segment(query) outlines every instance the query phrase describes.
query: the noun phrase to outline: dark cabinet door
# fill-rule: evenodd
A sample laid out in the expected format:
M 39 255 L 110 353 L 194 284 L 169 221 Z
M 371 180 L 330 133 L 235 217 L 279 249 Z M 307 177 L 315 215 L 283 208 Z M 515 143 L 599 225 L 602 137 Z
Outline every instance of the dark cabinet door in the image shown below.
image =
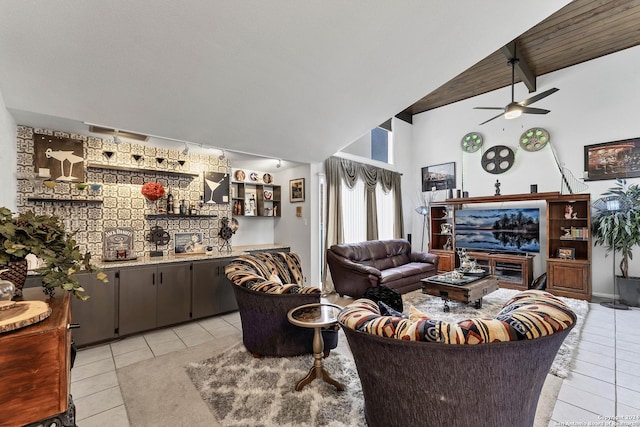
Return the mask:
M 160 327 L 190 320 L 191 306 L 191 266 L 189 262 L 158 266 L 158 276 L 159 280 L 157 288 L 157 326 Z
M 150 267 L 140 267 L 120 269 L 119 296 L 119 335 L 126 335 L 152 329 L 156 327 L 156 290 L 159 279 L 156 266 Z
M 107 275 L 108 283 L 101 282 L 90 273 L 82 273 L 77 275 L 81 285 L 85 290 L 85 294 L 90 297 L 84 301 L 72 297 L 72 321 L 81 327 L 72 330 L 72 336 L 76 345 L 82 346 L 115 338 L 116 318 L 116 275 L 115 271 L 106 270 L 103 272 Z
M 197 261 L 193 263 L 192 279 L 192 300 L 193 318 L 201 318 L 238 309 L 231 283 L 226 277 L 224 269 L 232 258 L 202 261 Z

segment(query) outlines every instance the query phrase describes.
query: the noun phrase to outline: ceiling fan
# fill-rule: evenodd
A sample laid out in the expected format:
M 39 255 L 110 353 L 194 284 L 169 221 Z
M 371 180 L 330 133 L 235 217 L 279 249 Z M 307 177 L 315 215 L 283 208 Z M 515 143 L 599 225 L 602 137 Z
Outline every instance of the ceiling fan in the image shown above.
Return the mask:
M 501 113 L 479 124 L 482 125 L 499 117 L 504 115 L 505 119 L 511 119 L 519 117 L 523 114 L 546 114 L 550 112 L 550 110 L 529 107 L 527 106 L 542 99 L 558 91 L 560 89 L 554 88 L 550 89 L 519 102 L 515 102 L 514 97 L 515 73 L 515 66 L 519 61 L 515 54 L 508 62 L 512 69 L 511 72 L 512 76 L 511 91 L 511 101 L 506 107 L 474 107 L 474 109 L 495 110 L 502 110 Z

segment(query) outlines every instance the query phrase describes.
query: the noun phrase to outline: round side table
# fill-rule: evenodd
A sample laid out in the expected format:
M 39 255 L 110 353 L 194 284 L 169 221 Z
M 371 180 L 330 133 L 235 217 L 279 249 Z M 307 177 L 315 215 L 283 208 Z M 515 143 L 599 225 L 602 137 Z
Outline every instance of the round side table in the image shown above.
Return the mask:
M 324 303 L 315 303 L 311 304 L 307 304 L 291 309 L 288 313 L 288 318 L 291 323 L 297 326 L 314 329 L 313 347 L 314 363 L 308 374 L 296 384 L 295 390 L 300 391 L 306 385 L 315 379 L 321 379 L 330 384 L 334 385 L 338 391 L 343 391 L 345 387 L 331 377 L 323 367 L 323 352 L 324 344 L 321 332 L 321 328 L 333 325 L 337 323 L 337 317 L 342 307 L 334 304 Z

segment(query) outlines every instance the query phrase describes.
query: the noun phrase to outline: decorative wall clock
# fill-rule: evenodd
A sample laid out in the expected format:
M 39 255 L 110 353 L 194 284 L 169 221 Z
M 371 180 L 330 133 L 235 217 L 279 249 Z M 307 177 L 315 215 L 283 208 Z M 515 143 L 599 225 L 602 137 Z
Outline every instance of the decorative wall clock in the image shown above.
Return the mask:
M 481 160 L 481 164 L 484 170 L 493 174 L 500 174 L 505 172 L 511 168 L 515 160 L 515 152 L 510 148 L 503 145 L 498 145 L 488 149 L 483 155 Z
M 520 147 L 529 152 L 537 151 L 545 147 L 549 141 L 550 137 L 549 133 L 545 129 L 539 128 L 531 128 L 522 134 L 519 141 Z
M 471 153 L 476 151 L 483 145 L 484 139 L 482 135 L 476 132 L 470 132 L 463 137 L 461 141 L 461 146 L 463 151 Z

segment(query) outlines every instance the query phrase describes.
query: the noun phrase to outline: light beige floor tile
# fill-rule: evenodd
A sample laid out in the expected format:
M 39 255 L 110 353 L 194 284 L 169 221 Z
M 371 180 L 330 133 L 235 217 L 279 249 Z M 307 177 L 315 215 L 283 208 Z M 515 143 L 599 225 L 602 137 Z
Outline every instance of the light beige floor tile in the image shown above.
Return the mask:
M 615 338 L 612 333 L 607 336 L 600 335 L 589 332 L 583 331 L 580 337 L 580 344 L 585 343 L 593 343 L 604 346 L 612 348 L 615 346 L 616 342 Z
M 130 425 L 124 404 L 84 419 L 76 424 L 79 427 L 130 427 Z
M 639 357 L 638 353 L 633 352 L 618 348 L 616 351 L 616 359 L 618 360 L 622 360 L 631 362 L 635 362 L 639 360 L 640 355 Z
M 187 324 L 181 325 L 172 329 L 178 337 L 183 338 L 187 336 L 196 335 L 206 333 L 206 330 L 196 322 L 192 322 Z
M 77 381 L 71 383 L 71 393 L 74 399 L 83 397 L 111 388 L 120 386 L 119 385 L 115 370 Z
M 212 318 L 209 318 L 204 320 L 198 321 L 198 324 L 208 331 L 212 329 L 216 329 L 229 326 L 227 322 L 220 318 L 216 317 Z
M 615 369 L 615 358 L 611 356 L 604 356 L 600 354 L 578 348 L 575 354 L 576 360 L 580 360 L 610 369 Z
M 599 415 L 609 415 L 615 413 L 615 396 L 613 395 L 609 398 L 597 396 L 587 391 L 575 388 L 564 382 L 558 395 L 558 400 L 562 401 L 583 409 L 586 409 Z
M 580 373 L 586 376 L 594 378 L 613 384 L 615 383 L 615 370 L 613 369 L 607 368 L 587 362 L 575 358 L 572 368 L 572 372 Z
M 149 345 L 164 343 L 177 340 L 179 338 L 176 334 L 172 329 L 165 329 L 144 334 L 145 339 Z
M 628 421 L 630 425 L 634 425 L 631 423 L 635 421 L 635 425 L 640 425 L 640 409 L 636 408 L 619 403 L 618 402 L 617 409 L 617 415 L 624 421 Z
M 80 366 L 91 363 L 96 361 L 101 360 L 112 358 L 111 348 L 109 344 L 105 344 L 97 347 L 88 348 L 79 350 L 76 356 L 74 364 L 74 368 Z
M 563 386 L 566 385 L 606 398 L 610 398 L 615 395 L 615 386 L 612 384 L 574 372 L 571 372 L 568 378 L 564 379 Z
M 622 339 L 617 339 L 616 343 L 617 349 L 620 349 L 628 351 L 637 354 L 638 358 L 640 358 L 640 343 L 636 342 L 632 342 Z
M 80 366 L 74 366 L 71 372 L 71 378 L 72 382 L 80 380 L 97 375 L 107 372 L 115 370 L 115 366 L 112 358 L 104 359 Z
M 637 412 L 640 413 L 640 392 L 635 391 L 622 387 L 617 387 L 617 392 L 618 404 L 621 404 L 635 408 L 639 411 Z
M 151 350 L 156 357 L 165 354 L 175 351 L 187 348 L 185 344 L 176 336 L 176 339 L 172 341 L 155 343 L 156 344 L 150 344 Z
M 638 380 L 640 383 L 640 358 L 635 361 L 629 361 L 618 359 L 616 362 L 616 368 L 618 372 L 625 373 L 638 376 Z
M 617 385 L 640 393 L 640 372 L 636 372 L 635 374 L 630 374 L 623 372 L 617 371 Z
M 203 329 L 204 332 L 197 334 L 181 337 L 181 339 L 187 347 L 192 347 L 203 343 L 212 341 L 216 339 L 214 336 Z
M 562 401 L 558 401 L 555 406 L 551 419 L 553 421 L 548 425 L 552 426 L 567 425 L 581 425 L 577 423 L 585 422 L 583 425 L 588 425 L 588 422 L 595 422 L 600 421 L 598 414 L 586 410 Z M 576 423 L 574 424 L 568 424 L 570 423 Z
M 76 417 L 78 421 L 100 413 L 124 404 L 119 387 L 114 387 L 109 389 L 80 398 L 74 400 L 76 408 Z
M 116 368 L 121 368 L 143 360 L 152 359 L 154 355 L 150 348 L 145 344 L 145 348 L 140 349 L 121 354 L 114 357 Z
M 126 353 L 147 348 L 148 349 L 147 343 L 142 335 L 138 335 L 136 336 L 128 337 L 110 344 L 113 355 L 116 356 Z
M 581 340 L 578 345 L 578 350 L 583 350 L 590 351 L 597 354 L 610 357 L 615 357 L 615 350 L 613 346 L 608 346 L 598 343 Z

